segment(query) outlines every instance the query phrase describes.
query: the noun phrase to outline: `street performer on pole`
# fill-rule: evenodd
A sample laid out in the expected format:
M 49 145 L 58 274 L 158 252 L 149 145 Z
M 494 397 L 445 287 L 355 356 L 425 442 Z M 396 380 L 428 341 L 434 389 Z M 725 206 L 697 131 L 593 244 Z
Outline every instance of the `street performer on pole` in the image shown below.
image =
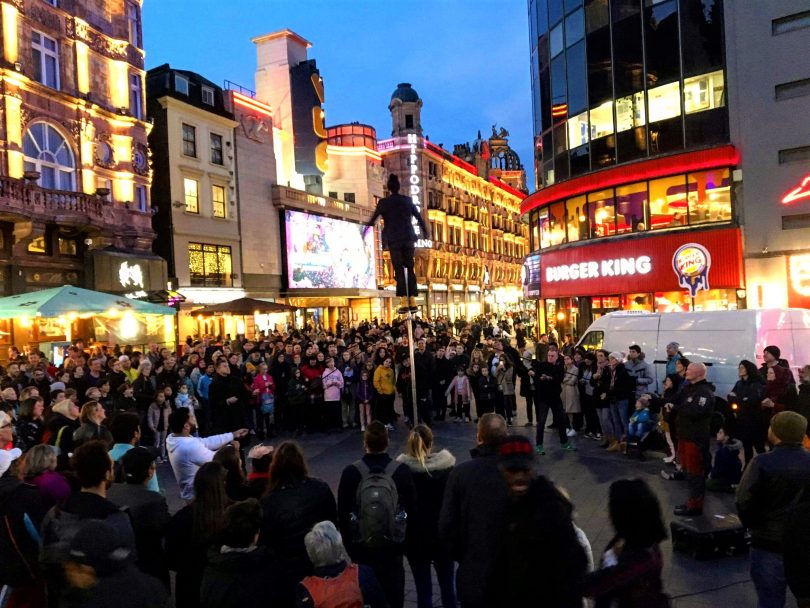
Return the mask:
M 396 295 L 400 297 L 400 305 L 398 310 L 400 314 L 417 311 L 416 300 L 417 283 L 414 269 L 414 257 L 415 243 L 418 238 L 413 226 L 412 219 L 414 217 L 425 238 L 429 238 L 428 229 L 419 211 L 415 206 L 410 197 L 400 194 L 400 183 L 396 174 L 390 174 L 386 185 L 390 194 L 378 202 L 376 209 L 364 230 L 364 235 L 380 216 L 383 220 L 382 243 L 389 251 L 395 275 L 396 287 Z

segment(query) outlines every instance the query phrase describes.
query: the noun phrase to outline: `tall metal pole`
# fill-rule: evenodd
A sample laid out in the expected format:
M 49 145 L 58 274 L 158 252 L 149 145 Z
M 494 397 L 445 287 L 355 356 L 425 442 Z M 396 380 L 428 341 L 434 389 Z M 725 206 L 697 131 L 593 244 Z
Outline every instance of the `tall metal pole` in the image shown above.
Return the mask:
M 410 307 L 408 307 L 406 319 L 405 319 L 407 331 L 408 339 L 409 355 L 411 371 L 411 377 L 412 399 L 414 410 L 414 417 L 413 424 L 416 424 L 419 416 L 418 409 L 416 386 L 416 376 L 413 331 L 413 315 Z M 408 270 L 406 267 L 404 271 L 406 287 L 406 295 L 410 304 L 410 295 L 408 292 Z

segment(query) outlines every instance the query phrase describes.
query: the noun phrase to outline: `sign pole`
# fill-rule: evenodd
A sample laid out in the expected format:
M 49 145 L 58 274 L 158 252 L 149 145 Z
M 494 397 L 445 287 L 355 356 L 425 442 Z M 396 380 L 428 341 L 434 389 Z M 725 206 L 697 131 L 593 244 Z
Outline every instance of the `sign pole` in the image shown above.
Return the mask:
M 405 320 L 407 330 L 409 355 L 411 374 L 412 401 L 414 410 L 414 419 L 412 422 L 415 426 L 419 417 L 418 410 L 416 384 L 415 355 L 414 352 L 413 326 L 413 315 L 409 306 L 405 318 Z M 404 269 L 406 289 L 406 295 L 410 304 L 410 295 L 408 292 L 408 268 Z

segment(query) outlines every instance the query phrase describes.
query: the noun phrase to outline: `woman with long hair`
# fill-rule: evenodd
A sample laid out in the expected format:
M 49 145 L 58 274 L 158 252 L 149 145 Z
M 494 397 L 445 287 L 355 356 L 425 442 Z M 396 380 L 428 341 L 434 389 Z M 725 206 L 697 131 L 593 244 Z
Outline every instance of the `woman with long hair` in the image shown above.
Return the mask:
M 377 395 L 376 410 L 376 415 L 379 420 L 385 424 L 389 431 L 393 429 L 393 423 L 395 419 L 394 407 L 394 403 L 396 392 L 396 385 L 395 372 L 393 368 L 393 361 L 389 355 L 375 369 L 373 377 L 373 385 Z
M 767 418 L 762 406 L 766 386 L 755 364 L 747 359 L 739 362 L 738 370 L 739 378 L 732 389 L 727 398 L 729 403 L 736 414 L 735 436 L 743 443 L 746 464 L 753 458 L 755 448 L 758 453 L 763 453 L 768 429 Z
M 337 522 L 336 502 L 331 490 L 326 482 L 309 476 L 305 457 L 301 446 L 293 441 L 285 441 L 276 447 L 271 463 L 266 493 L 261 500 L 263 515 L 260 544 L 267 546 L 277 555 L 284 558 L 281 567 L 285 569 L 281 579 L 288 582 L 283 595 L 293 601 L 297 582 L 312 573 L 312 565 L 309 561 L 304 543 L 304 537 L 316 523 L 326 520 Z
M 106 418 L 106 412 L 102 404 L 97 401 L 89 401 L 82 406 L 79 417 L 81 425 L 73 434 L 74 447 L 78 447 L 85 442 L 93 440 L 101 440 L 108 444 L 108 449 L 112 448 L 113 443 L 113 439 L 109 430 L 102 424 Z
M 20 405 L 19 411 L 15 428 L 19 443 L 18 447 L 24 451 L 28 450 L 37 445 L 42 443 L 45 430 L 45 425 L 43 417 L 44 407 L 44 402 L 42 398 L 30 398 L 23 401 Z
M 248 485 L 244 474 L 241 457 L 238 449 L 231 444 L 227 444 L 216 451 L 213 461 L 221 464 L 226 471 L 226 492 L 228 499 L 234 502 L 239 502 L 248 499 L 253 495 Z
M 663 592 L 661 576 L 663 560 L 659 544 L 668 536 L 662 519 L 660 505 L 656 496 L 642 479 L 616 481 L 611 485 L 609 493 L 609 514 L 615 533 L 602 556 L 600 568 L 586 576 L 583 593 L 587 597 L 595 598 L 597 608 L 616 606 L 620 608 L 664 608 L 669 606 L 669 600 Z
M 433 606 L 432 595 L 431 564 L 435 570 L 441 592 L 442 606 L 446 608 L 455 608 L 456 602 L 453 561 L 438 541 L 438 522 L 447 479 L 455 464 L 455 457 L 446 449 L 433 453 L 433 435 L 429 427 L 421 424 L 414 427 L 409 434 L 404 453 L 399 455 L 396 459 L 409 467 L 416 487 L 417 502 L 414 517 L 409 519 L 406 533 L 405 552 L 412 571 L 417 593 L 417 608 L 429 608 Z
M 227 473 L 224 467 L 216 462 L 210 462 L 202 465 L 195 475 L 193 486 L 194 490 L 194 497 L 190 504 L 184 507 L 173 516 L 167 528 L 166 543 L 166 552 L 169 568 L 176 572 L 175 608 L 198 608 L 200 604 L 199 591 L 210 545 L 216 541 L 222 525 L 224 513 L 230 502 L 227 497 L 226 488 Z

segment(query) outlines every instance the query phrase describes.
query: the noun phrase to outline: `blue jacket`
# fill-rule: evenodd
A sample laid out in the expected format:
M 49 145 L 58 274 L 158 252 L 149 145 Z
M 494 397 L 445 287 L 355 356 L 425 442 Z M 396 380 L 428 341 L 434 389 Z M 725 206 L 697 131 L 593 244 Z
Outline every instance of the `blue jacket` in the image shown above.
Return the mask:
M 199 383 L 197 387 L 197 392 L 200 397 L 207 400 L 209 397 L 209 390 L 214 377 L 205 374 L 200 379 Z

